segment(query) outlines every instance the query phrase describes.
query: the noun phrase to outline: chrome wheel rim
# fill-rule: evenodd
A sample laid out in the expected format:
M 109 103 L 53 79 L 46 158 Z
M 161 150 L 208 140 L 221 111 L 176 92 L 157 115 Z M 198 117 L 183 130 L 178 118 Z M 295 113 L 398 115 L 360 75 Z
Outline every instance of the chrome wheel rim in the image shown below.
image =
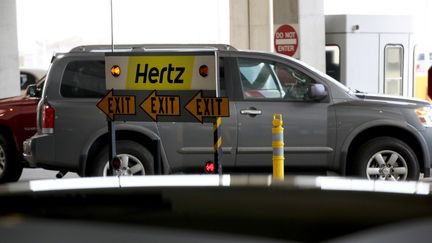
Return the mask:
M 366 171 L 367 178 L 371 180 L 384 180 L 399 181 L 406 180 L 408 175 L 408 167 L 406 162 L 404 158 L 398 153 L 394 151 L 390 150 L 383 150 L 374 154 L 369 160 L 367 164 Z
M 132 176 L 145 175 L 145 170 L 144 166 L 140 160 L 136 157 L 132 155 L 128 154 L 120 154 L 116 156 L 119 157 L 121 162 L 121 165 L 119 169 L 115 171 L 115 175 L 118 176 Z M 107 162 L 104 167 L 103 172 L 103 176 L 108 176 L 109 162 Z

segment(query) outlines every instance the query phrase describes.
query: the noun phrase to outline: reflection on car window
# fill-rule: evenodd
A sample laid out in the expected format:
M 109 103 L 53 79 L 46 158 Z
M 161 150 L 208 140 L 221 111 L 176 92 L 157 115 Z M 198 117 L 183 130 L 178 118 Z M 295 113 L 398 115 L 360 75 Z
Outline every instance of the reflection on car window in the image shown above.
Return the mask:
M 239 58 L 239 66 L 242 86 L 243 96 L 246 99 L 281 99 L 297 101 L 308 100 L 310 87 L 315 81 L 304 73 L 296 69 L 280 63 L 271 62 L 255 59 Z
M 106 92 L 105 83 L 104 61 L 74 61 L 74 62 L 70 62 L 67 66 L 62 79 L 61 88 L 61 95 L 65 97 L 76 98 L 94 98 L 103 97 Z
M 277 82 L 276 78 L 273 71 L 273 65 L 269 63 L 263 62 L 259 60 L 243 58 L 239 58 L 239 65 L 242 87 L 243 95 L 245 99 L 250 98 L 256 98 L 260 99 L 269 98 L 282 98 L 283 96 L 280 86 Z
M 309 92 L 311 85 L 316 82 L 311 78 L 300 71 L 288 66 L 278 63 L 273 67 L 277 77 L 283 88 L 284 95 L 284 99 L 291 100 L 308 100 L 309 96 Z

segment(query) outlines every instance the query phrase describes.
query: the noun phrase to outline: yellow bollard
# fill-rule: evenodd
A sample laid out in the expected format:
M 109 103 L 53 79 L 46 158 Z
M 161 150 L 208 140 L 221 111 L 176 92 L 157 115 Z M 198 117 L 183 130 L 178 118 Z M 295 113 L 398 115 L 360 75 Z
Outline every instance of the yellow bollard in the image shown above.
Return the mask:
M 272 133 L 272 138 L 273 158 L 272 156 L 273 164 L 273 178 L 277 180 L 284 180 L 284 137 L 283 133 L 284 130 L 282 126 L 283 124 L 282 115 L 280 114 L 274 114 L 272 124 L 273 124 Z

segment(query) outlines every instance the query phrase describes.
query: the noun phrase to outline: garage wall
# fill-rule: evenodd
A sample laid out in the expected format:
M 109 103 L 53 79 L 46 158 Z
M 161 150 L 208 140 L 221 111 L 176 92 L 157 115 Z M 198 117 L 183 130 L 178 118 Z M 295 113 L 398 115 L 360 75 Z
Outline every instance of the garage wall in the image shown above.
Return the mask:
M 0 0 L 0 14 L 1 18 L 0 25 L 0 75 L 1 79 L 0 84 L 0 98 L 18 95 L 20 92 L 19 78 L 18 59 L 17 33 L 16 12 L 16 7 L 15 0 Z

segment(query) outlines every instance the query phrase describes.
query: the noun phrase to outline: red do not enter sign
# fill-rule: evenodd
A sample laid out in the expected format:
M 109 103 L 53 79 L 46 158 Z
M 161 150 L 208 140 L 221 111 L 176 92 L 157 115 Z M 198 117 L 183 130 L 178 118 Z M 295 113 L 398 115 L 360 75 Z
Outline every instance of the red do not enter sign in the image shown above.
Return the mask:
M 274 38 L 274 47 L 276 52 L 290 56 L 292 56 L 296 53 L 298 46 L 298 36 L 296 30 L 290 25 L 286 24 L 279 27 L 278 27 L 275 33 Z

